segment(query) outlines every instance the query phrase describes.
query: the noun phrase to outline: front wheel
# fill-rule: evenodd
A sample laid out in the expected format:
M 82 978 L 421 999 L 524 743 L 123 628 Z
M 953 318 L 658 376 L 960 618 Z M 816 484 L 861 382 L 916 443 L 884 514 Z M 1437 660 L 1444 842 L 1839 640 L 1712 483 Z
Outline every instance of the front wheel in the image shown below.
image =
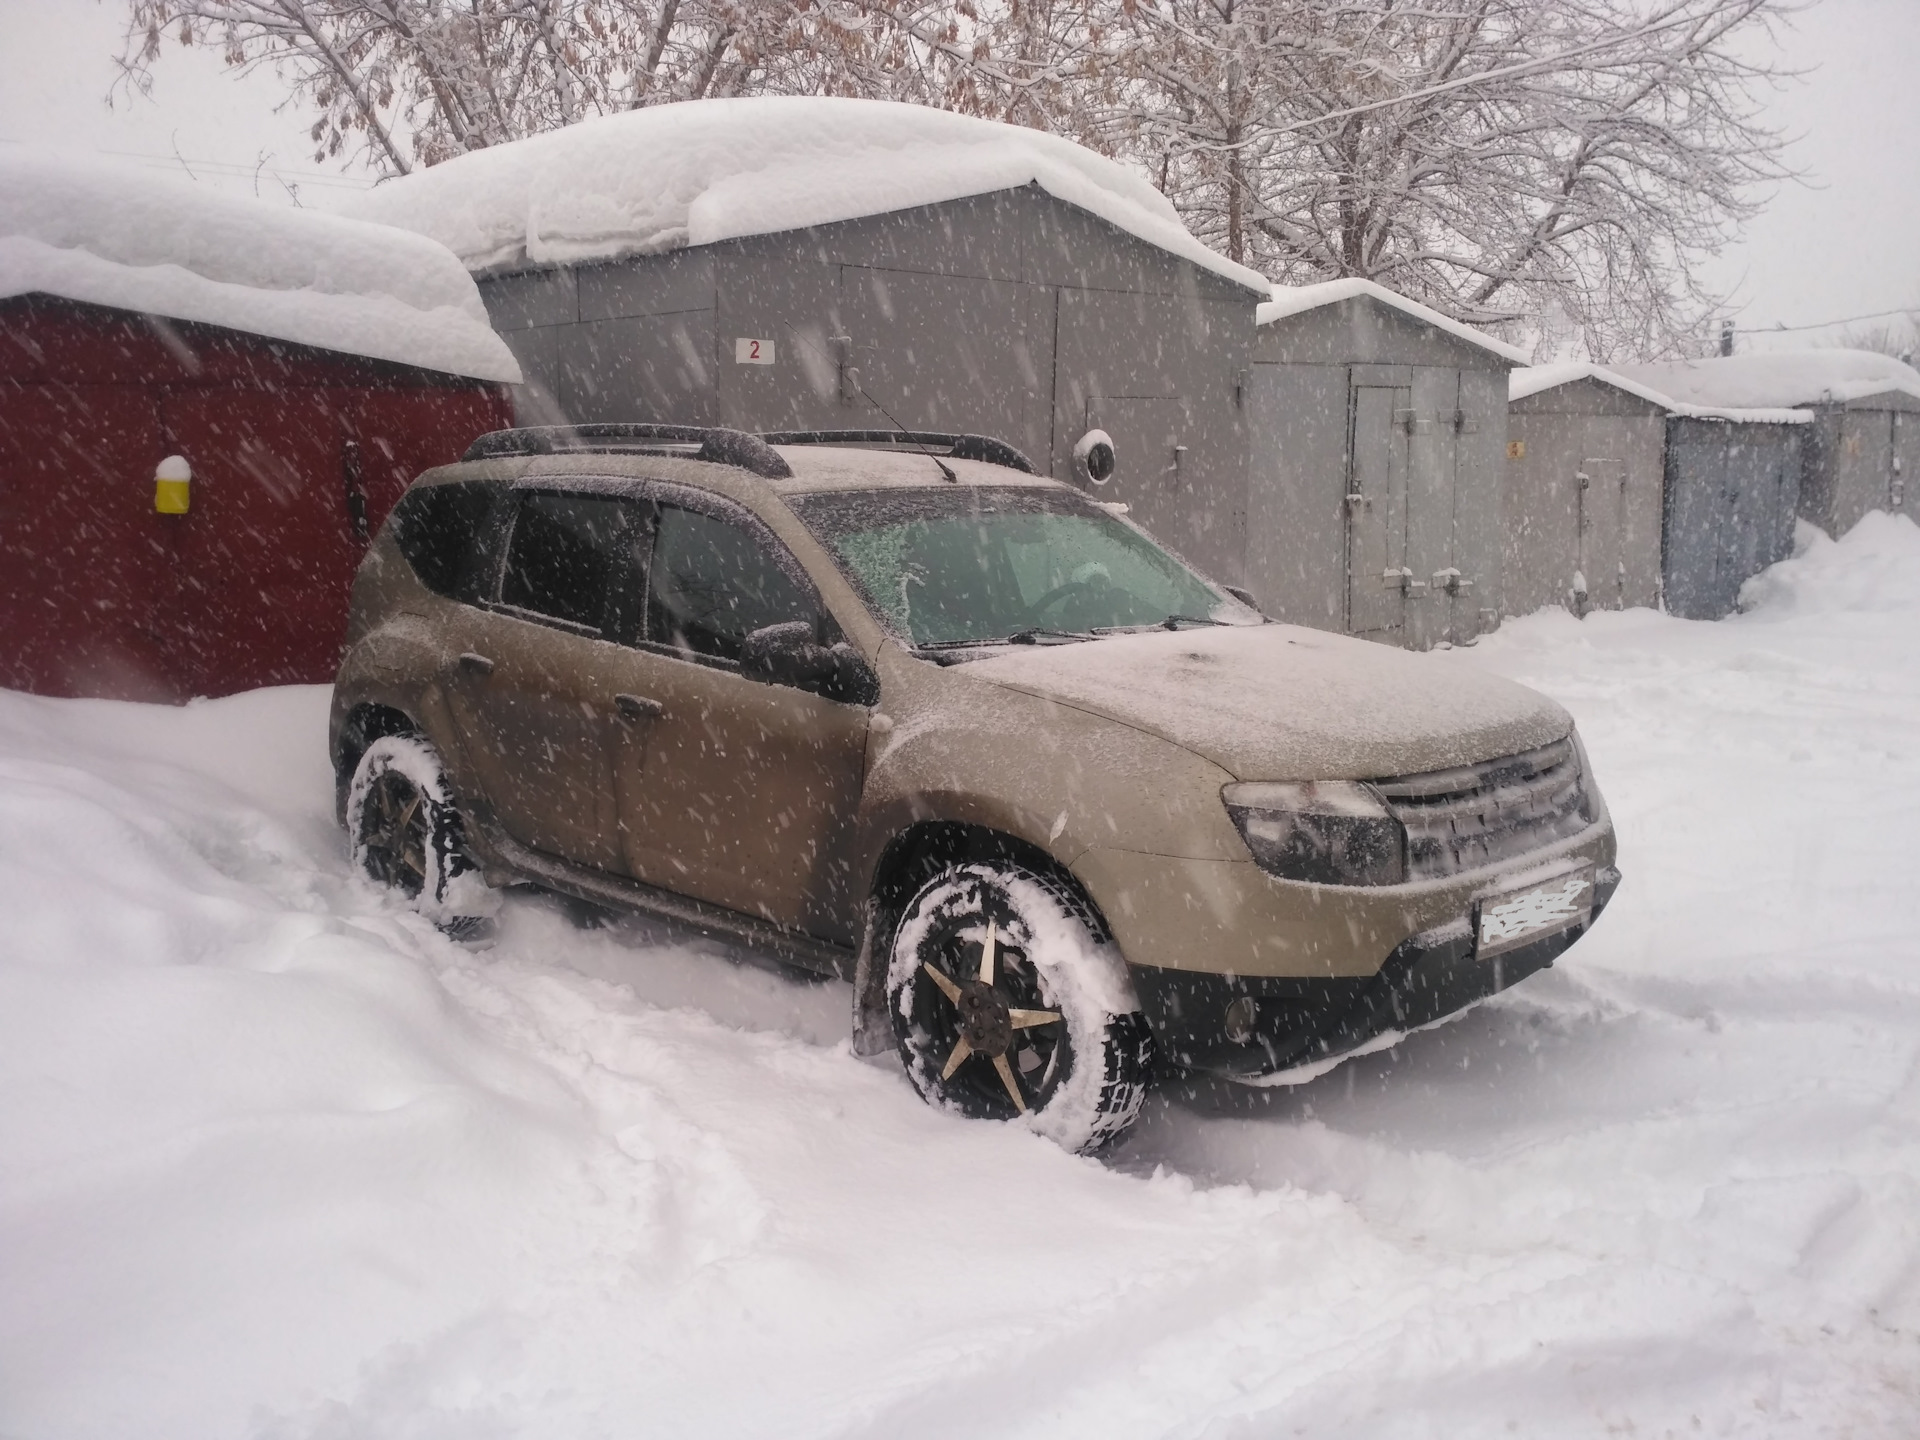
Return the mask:
M 910 1080 L 930 1103 L 972 1118 L 1019 1119 L 1071 1151 L 1090 1151 L 1114 1139 L 1134 1121 L 1144 1100 L 1151 1061 L 1151 1032 L 1140 1013 L 1124 963 L 1084 902 L 1059 878 L 1012 864 L 970 863 L 949 868 L 925 884 L 906 905 L 891 948 L 887 984 L 889 1014 Z
M 396 891 L 448 933 L 463 939 L 484 938 L 497 902 L 465 850 L 460 816 L 438 752 L 418 733 L 377 738 L 360 757 L 348 795 L 346 817 L 354 867 L 375 884 Z

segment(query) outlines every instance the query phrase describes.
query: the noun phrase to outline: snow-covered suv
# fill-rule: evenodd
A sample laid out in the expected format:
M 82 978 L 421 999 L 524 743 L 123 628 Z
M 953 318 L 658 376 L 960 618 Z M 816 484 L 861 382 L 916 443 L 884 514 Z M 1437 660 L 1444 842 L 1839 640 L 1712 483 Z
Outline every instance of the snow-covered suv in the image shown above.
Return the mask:
M 921 1094 L 964 1115 L 1023 1119 L 1073 1149 L 1098 1145 L 1131 1122 L 1153 1077 L 1185 1071 L 1247 1078 L 1310 1062 L 1442 1017 L 1546 966 L 1588 928 L 1617 885 L 1613 830 L 1567 713 L 1539 694 L 1438 659 L 1272 622 L 1073 487 L 1040 477 L 1006 444 L 970 436 L 775 435 L 657 426 L 505 431 L 478 440 L 463 463 L 424 474 L 396 508 L 359 571 L 330 729 L 340 808 L 358 864 L 458 933 L 488 912 L 492 888 L 519 881 L 728 933 L 854 982 L 856 1043 L 865 1054 L 896 1046 Z

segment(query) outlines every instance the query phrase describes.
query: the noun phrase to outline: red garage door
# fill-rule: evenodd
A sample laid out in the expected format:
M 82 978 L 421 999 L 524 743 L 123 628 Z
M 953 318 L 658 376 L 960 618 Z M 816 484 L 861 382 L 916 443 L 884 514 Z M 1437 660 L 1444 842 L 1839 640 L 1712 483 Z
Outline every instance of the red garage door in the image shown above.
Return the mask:
M 171 445 L 188 459 L 194 475 L 191 513 L 178 525 L 169 644 L 177 671 L 191 694 L 221 694 L 262 685 L 331 680 L 338 660 L 351 578 L 361 553 L 347 499 L 343 425 L 334 395 L 319 389 L 286 389 L 274 392 L 212 391 L 171 395 L 163 405 Z
M 0 388 L 0 617 L 0 686 L 56 695 L 88 695 L 151 700 L 179 698 L 155 630 L 171 599 L 168 525 L 153 513 L 153 469 L 165 450 L 157 402 L 140 386 L 28 384 Z

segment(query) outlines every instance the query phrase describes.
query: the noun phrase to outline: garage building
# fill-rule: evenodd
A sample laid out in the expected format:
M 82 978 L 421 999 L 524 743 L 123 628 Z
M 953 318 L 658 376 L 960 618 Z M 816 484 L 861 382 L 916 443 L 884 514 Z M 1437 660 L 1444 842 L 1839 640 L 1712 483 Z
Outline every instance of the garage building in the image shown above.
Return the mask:
M 1510 377 L 1504 499 L 1506 608 L 1508 614 L 1526 614 L 1551 604 L 1574 612 L 1657 605 L 1661 592 L 1662 522 L 1667 424 L 1673 403 L 1660 394 L 1611 370 L 1585 363 L 1565 363 L 1517 369 Z
M 1912 514 L 1908 493 L 1920 459 L 1920 372 L 1887 355 L 1855 350 L 1819 349 L 1748 354 L 1628 368 L 1628 372 L 1686 404 L 1725 407 L 1791 407 L 1807 411 L 1813 418 L 1806 439 L 1799 497 L 1800 515 L 1836 537 L 1848 531 L 1869 509 Z
M 1076 442 L 1096 428 L 1113 438 L 1118 470 L 1097 490 L 1224 581 L 1240 579 L 1246 523 L 1246 449 L 1239 390 L 1265 279 L 1201 246 L 1147 181 L 1060 137 L 927 108 L 843 99 L 758 98 L 658 106 L 471 154 L 379 188 L 356 203 L 355 214 L 416 229 L 445 243 L 474 271 L 491 316 L 528 375 L 518 401 L 523 421 L 664 421 L 760 430 L 895 429 L 991 434 L 1015 445 L 1044 473 L 1074 478 Z
M 368 536 L 415 473 L 457 457 L 477 434 L 506 422 L 515 362 L 488 325 L 469 277 L 449 253 L 417 236 L 216 192 L 154 174 L 13 145 L 0 152 L 0 631 L 0 685 L 47 694 L 174 700 L 277 683 L 330 681 L 343 637 L 350 582 Z
M 1301 287 L 1277 287 L 1259 310 L 1246 394 L 1250 483 L 1245 582 L 1268 612 L 1282 619 L 1419 648 L 1470 639 L 1495 625 L 1503 611 L 1503 457 L 1506 451 L 1508 373 L 1526 361 L 1524 353 L 1368 281 L 1348 279 Z
M 1689 619 L 1717 620 L 1737 610 L 1740 589 L 1747 579 L 1790 555 L 1811 417 L 1800 410 L 1730 410 L 1717 415 L 1705 412 L 1677 413 L 1668 417 L 1663 528 L 1663 584 L 1666 609 Z

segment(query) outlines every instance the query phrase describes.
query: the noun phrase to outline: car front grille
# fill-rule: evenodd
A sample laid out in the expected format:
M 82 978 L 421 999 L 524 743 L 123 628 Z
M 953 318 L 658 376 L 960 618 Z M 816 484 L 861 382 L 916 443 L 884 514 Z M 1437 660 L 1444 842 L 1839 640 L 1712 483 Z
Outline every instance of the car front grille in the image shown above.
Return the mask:
M 1473 765 L 1373 782 L 1407 832 L 1409 880 L 1437 879 L 1519 857 L 1579 833 L 1595 819 L 1582 774 L 1580 756 L 1570 737 L 1529 752 Z

